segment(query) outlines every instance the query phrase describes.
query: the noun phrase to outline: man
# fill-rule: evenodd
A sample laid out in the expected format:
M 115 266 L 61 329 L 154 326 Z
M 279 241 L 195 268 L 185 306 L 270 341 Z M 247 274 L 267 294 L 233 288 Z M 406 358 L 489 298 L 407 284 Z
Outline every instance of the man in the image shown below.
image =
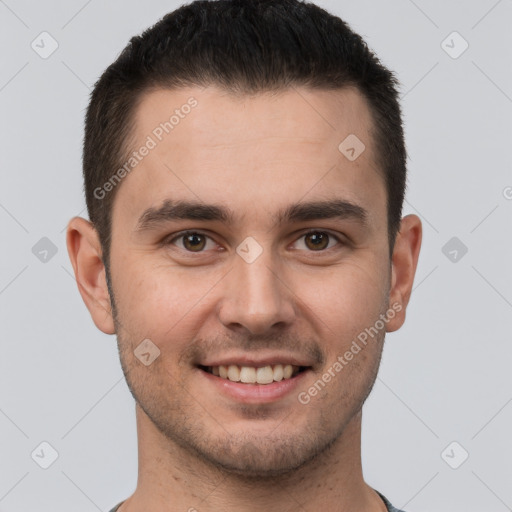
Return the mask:
M 398 330 L 404 322 L 421 245 L 421 222 L 415 214 L 400 218 L 406 182 L 406 155 L 395 78 L 346 24 L 315 5 L 294 0 L 196 1 L 171 13 L 134 39 L 96 83 L 86 117 L 83 165 L 89 220 L 74 217 L 68 224 L 67 244 L 79 289 L 96 326 L 105 333 L 116 334 L 122 368 L 135 402 L 139 449 L 139 475 L 135 493 L 112 510 L 120 512 L 167 511 L 295 511 L 358 512 L 397 511 L 385 497 L 364 482 L 361 464 L 361 409 L 375 382 L 386 332 Z

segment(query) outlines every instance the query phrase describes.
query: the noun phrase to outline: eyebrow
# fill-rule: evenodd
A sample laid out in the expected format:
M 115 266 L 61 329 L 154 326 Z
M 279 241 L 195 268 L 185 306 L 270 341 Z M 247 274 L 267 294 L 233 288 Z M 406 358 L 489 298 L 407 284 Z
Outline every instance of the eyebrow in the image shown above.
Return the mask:
M 195 201 L 174 201 L 167 198 L 160 207 L 150 207 L 143 212 L 138 221 L 136 231 L 140 232 L 153 229 L 164 223 L 175 220 L 210 221 L 219 221 L 231 227 L 235 222 L 235 213 L 226 206 L 214 204 L 207 204 Z M 332 199 L 323 201 L 303 202 L 292 204 L 279 211 L 273 217 L 274 225 L 304 221 L 320 220 L 324 219 L 353 220 L 358 222 L 364 227 L 368 227 L 368 211 L 359 205 L 349 201 L 340 199 Z

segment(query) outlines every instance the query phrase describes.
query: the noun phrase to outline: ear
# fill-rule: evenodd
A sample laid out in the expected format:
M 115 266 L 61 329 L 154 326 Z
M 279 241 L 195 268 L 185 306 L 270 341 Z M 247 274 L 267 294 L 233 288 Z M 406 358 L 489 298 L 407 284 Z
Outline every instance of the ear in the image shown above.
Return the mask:
M 105 268 L 102 261 L 102 252 L 98 234 L 91 222 L 79 217 L 73 217 L 68 224 L 66 240 L 68 253 L 73 267 L 78 288 L 84 302 L 90 313 L 94 323 L 101 331 L 107 334 L 114 334 L 115 330 L 109 294 L 107 285 Z
M 400 229 L 395 242 L 392 257 L 392 264 L 391 285 L 389 297 L 389 305 L 398 313 L 386 323 L 386 332 L 392 332 L 397 330 L 404 324 L 406 313 L 406 309 L 411 295 L 422 239 L 422 223 L 418 216 L 410 214 L 404 217 L 401 221 Z

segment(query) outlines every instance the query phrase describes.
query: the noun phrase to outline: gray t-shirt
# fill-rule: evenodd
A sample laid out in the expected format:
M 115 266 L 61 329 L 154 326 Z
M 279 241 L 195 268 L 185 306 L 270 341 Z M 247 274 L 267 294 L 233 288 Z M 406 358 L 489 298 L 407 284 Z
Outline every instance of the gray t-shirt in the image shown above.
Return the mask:
M 400 510 L 396 508 L 388 501 L 386 497 L 379 492 L 380 491 L 375 490 L 379 495 L 384 502 L 387 508 L 388 512 L 405 512 L 402 510 Z
M 387 508 L 388 512 L 405 512 L 396 508 L 389 502 L 385 496 L 380 493 L 381 492 L 376 491 L 382 499 L 384 502 Z M 111 512 L 116 512 L 123 502 L 121 502 L 110 511 Z

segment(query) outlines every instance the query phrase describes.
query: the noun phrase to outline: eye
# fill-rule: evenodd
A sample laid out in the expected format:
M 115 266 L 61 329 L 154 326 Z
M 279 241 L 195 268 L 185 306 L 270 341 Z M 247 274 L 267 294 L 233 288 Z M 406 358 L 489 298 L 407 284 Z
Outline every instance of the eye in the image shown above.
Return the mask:
M 328 232 L 315 230 L 311 230 L 302 235 L 298 240 L 304 239 L 304 246 L 308 249 L 315 252 L 320 252 L 333 247 L 328 244 L 332 239 L 340 243 L 342 242 L 338 237 Z
M 203 251 L 207 245 L 207 239 L 211 240 L 211 238 L 203 233 L 196 231 L 185 231 L 187 232 L 182 232 L 170 239 L 164 242 L 166 244 L 175 244 L 175 241 L 179 241 L 183 244 L 177 246 L 189 252 L 198 253 Z

